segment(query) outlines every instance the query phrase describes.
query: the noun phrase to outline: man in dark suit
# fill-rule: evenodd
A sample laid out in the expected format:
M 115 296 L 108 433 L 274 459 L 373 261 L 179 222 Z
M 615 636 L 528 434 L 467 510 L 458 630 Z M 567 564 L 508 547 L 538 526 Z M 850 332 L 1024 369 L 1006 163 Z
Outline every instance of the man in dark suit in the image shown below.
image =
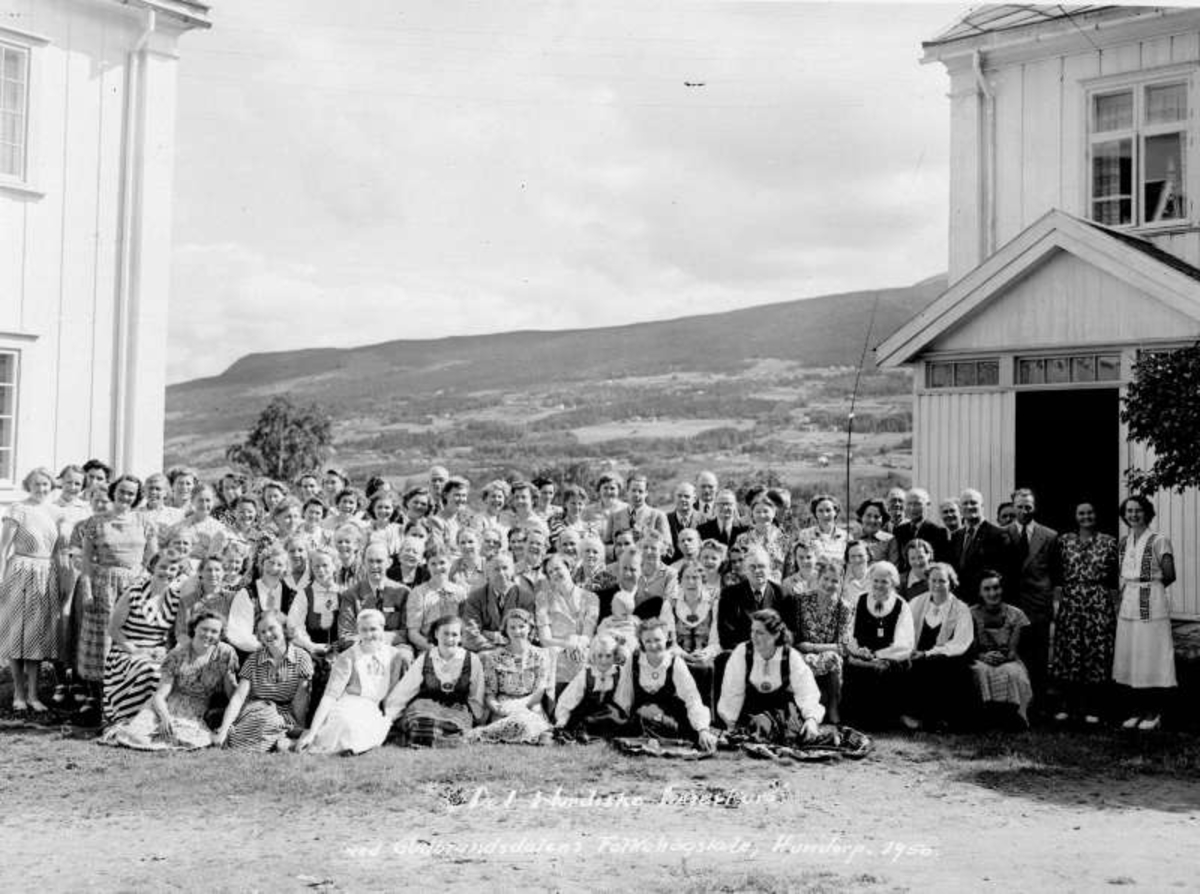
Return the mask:
M 1010 564 L 1010 548 L 1009 539 L 1004 530 L 984 517 L 984 504 L 982 494 L 977 490 L 969 488 L 962 492 L 958 501 L 961 509 L 962 526 L 951 535 L 950 552 L 950 561 L 958 573 L 959 585 L 956 595 L 968 604 L 974 605 L 980 601 L 979 588 L 982 572 L 989 569 L 1003 572 Z
M 926 516 L 930 502 L 930 497 L 927 491 L 922 488 L 913 488 L 906 494 L 905 501 L 906 520 L 893 528 L 893 539 L 888 546 L 888 558 L 898 569 L 903 577 L 909 570 L 907 547 L 910 541 L 917 538 L 924 540 L 933 548 L 935 561 L 950 561 L 949 538 L 946 529 Z
M 670 538 L 671 554 L 665 558 L 669 564 L 683 558 L 679 545 L 679 534 L 681 530 L 698 528 L 704 519 L 694 507 L 696 494 L 694 486 L 687 482 L 682 482 L 675 488 L 675 506 L 667 515 Z
M 719 486 L 717 477 L 713 472 L 705 470 L 697 474 L 696 483 L 697 492 L 696 496 L 695 507 L 700 516 L 699 523 L 716 518 L 716 509 L 715 504 Z
M 532 613 L 535 609 L 532 599 L 524 598 L 522 592 L 515 582 L 515 569 L 512 557 L 505 553 L 498 553 L 490 558 L 485 567 L 487 579 L 484 585 L 471 589 L 462 607 L 463 629 L 463 644 L 466 649 L 478 652 L 496 648 L 504 644 L 505 640 L 502 629 L 503 616 L 509 609 L 520 607 Z
M 703 540 L 714 540 L 729 548 L 737 538 L 749 528 L 739 522 L 737 508 L 737 498 L 732 490 L 724 490 L 719 493 L 715 501 L 716 518 L 701 524 L 697 530 Z
M 1048 670 L 1049 637 L 1060 567 L 1057 531 L 1035 521 L 1036 499 L 1032 490 L 1023 488 L 1015 491 L 1011 497 L 1018 517 L 1006 530 L 1010 543 L 1010 582 L 1005 591 L 1013 595 L 1013 604 L 1027 615 L 1031 624 L 1021 633 L 1020 649 L 1028 669 L 1036 701 L 1043 701 Z M 1044 705 L 1038 705 L 1039 710 L 1044 710 Z
M 642 578 L 642 559 L 640 549 L 635 546 L 628 546 L 619 550 L 615 563 L 615 572 L 616 582 L 610 586 L 595 591 L 599 602 L 599 621 L 611 615 L 614 597 L 623 592 L 627 594 L 627 604 L 636 607 Z
M 406 627 L 406 606 L 409 588 L 386 577 L 386 571 L 389 559 L 386 547 L 380 543 L 372 543 L 366 548 L 363 558 L 366 573 L 362 579 L 341 594 L 337 621 L 339 649 L 347 649 L 357 641 L 357 619 L 359 612 L 365 609 L 375 609 L 383 613 L 388 641 L 392 644 L 410 650 Z
M 780 610 L 784 602 L 784 594 L 782 588 L 768 578 L 771 562 L 765 550 L 757 546 L 752 546 L 747 550 L 743 559 L 743 580 L 722 590 L 718 602 L 718 638 L 721 649 L 727 651 L 749 640 L 753 613 L 762 609 Z

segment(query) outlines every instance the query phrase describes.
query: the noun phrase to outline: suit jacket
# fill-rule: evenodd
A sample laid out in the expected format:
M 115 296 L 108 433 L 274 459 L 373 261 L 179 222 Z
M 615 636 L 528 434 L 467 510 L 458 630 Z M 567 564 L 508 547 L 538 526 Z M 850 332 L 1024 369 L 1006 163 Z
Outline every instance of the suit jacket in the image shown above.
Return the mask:
M 742 524 L 735 518 L 732 523 L 728 536 L 722 535 L 719 526 L 719 522 L 715 519 L 703 523 L 697 530 L 703 540 L 712 539 L 724 544 L 727 548 L 733 545 L 739 535 L 748 530 L 748 526 Z
M 925 519 L 915 526 L 910 519 L 895 527 L 892 540 L 888 545 L 888 560 L 895 564 L 902 575 L 907 574 L 909 567 L 906 553 L 908 544 L 914 539 L 922 539 L 930 543 L 934 551 L 934 561 L 951 561 L 949 534 L 943 526 L 929 519 Z
M 751 627 L 751 614 L 761 609 L 785 610 L 785 595 L 780 585 L 771 581 L 767 581 L 763 600 L 759 603 L 748 581 L 743 580 L 722 590 L 719 597 L 717 622 L 719 643 L 722 650 L 728 651 L 749 640 Z
M 344 649 L 352 646 L 357 635 L 357 615 L 364 609 L 376 609 L 384 614 L 386 631 L 392 634 L 392 642 L 397 645 L 408 644 L 406 625 L 406 606 L 409 588 L 385 578 L 378 594 L 365 577 L 343 592 L 339 600 L 338 623 L 339 648 Z
M 668 563 L 676 561 L 683 557 L 679 548 L 678 537 L 680 531 L 689 528 L 698 528 L 705 518 L 694 510 L 688 519 L 681 520 L 676 510 L 666 513 L 673 551 L 671 556 L 666 559 Z
M 665 513 L 648 505 L 643 505 L 639 510 L 635 510 L 630 507 L 614 511 L 610 517 L 611 522 L 610 529 L 611 535 L 610 539 L 622 531 L 631 528 L 637 530 L 640 534 L 652 529 L 657 531 L 665 538 L 671 538 L 671 530 Z
M 978 588 L 982 572 L 990 569 L 1005 575 L 1006 590 L 1010 589 L 1008 578 L 1010 574 L 1011 558 L 1010 541 L 1003 528 L 984 518 L 978 525 L 969 547 L 966 546 L 967 527 L 963 527 L 952 535 L 950 547 L 951 561 L 959 576 L 959 585 L 956 595 L 969 605 L 977 604 L 979 600 Z
M 1035 521 L 1030 524 L 1028 554 L 1022 554 L 1020 524 L 1015 522 L 1005 528 L 1010 543 L 1012 591 L 1015 605 L 1023 610 L 1031 621 L 1044 623 L 1050 620 L 1053 607 L 1053 591 L 1060 576 L 1060 561 L 1058 545 L 1058 532 Z
M 481 586 L 471 589 L 462 607 L 462 615 L 464 626 L 464 647 L 472 651 L 479 651 L 491 648 L 496 644 L 493 634 L 502 632 L 501 625 L 504 614 L 511 608 L 520 607 L 534 614 L 535 607 L 532 601 L 523 602 L 521 589 L 515 584 L 498 598 L 489 582 Z

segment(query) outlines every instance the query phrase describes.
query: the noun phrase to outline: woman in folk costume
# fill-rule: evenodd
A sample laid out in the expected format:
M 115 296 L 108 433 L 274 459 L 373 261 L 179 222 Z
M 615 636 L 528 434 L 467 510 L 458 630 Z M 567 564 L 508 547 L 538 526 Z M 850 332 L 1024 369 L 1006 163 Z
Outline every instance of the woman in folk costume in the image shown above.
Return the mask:
M 1127 729 L 1154 730 L 1160 726 L 1164 690 L 1177 686 L 1170 614 L 1170 600 L 1165 589 L 1177 579 L 1172 546 L 1166 536 L 1148 529 L 1156 511 L 1148 498 L 1139 495 L 1129 497 L 1121 503 L 1120 516 L 1130 531 L 1120 542 L 1121 600 L 1118 613 L 1113 671 L 1114 681 L 1133 690 L 1133 711 L 1123 725 Z

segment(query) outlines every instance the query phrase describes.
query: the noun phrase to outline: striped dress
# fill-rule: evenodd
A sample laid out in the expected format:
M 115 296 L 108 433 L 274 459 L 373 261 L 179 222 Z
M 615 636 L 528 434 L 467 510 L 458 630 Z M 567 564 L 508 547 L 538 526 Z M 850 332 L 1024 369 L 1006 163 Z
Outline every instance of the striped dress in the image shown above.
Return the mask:
M 301 686 L 309 684 L 313 678 L 314 666 L 310 653 L 291 643 L 279 659 L 272 658 L 267 647 L 261 648 L 244 661 L 238 679 L 250 682 L 250 693 L 228 735 L 226 746 L 235 750 L 267 752 L 290 730 L 304 722 L 305 718 L 295 718 L 292 713 L 292 702 Z
M 26 502 L 12 505 L 3 519 L 4 526 L 14 528 L 11 552 L 0 587 L 0 660 L 32 660 L 57 658 L 59 653 L 58 631 L 60 612 L 57 575 L 51 559 L 58 536 L 59 510 L 50 504 L 35 504 Z
M 161 676 L 162 659 L 141 650 L 134 654 L 120 648 L 112 648 L 105 659 L 103 686 L 103 702 L 104 720 L 108 725 L 133 717 L 156 692 Z M 167 589 L 160 606 L 155 605 L 151 579 L 130 591 L 128 613 L 121 628 L 127 646 L 142 650 L 158 648 L 166 649 L 179 607 L 179 595 L 172 589 Z

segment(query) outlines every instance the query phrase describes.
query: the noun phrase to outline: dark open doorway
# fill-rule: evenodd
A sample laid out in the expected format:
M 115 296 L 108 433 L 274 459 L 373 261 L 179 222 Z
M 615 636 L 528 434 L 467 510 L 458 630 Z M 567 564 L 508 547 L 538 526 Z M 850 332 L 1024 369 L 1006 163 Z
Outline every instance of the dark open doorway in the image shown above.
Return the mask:
M 1120 493 L 1119 414 L 1119 391 L 1115 388 L 1018 391 L 1016 398 L 1016 449 L 1015 466 L 1017 487 L 1031 487 L 1037 495 L 1039 520 L 1061 532 L 1074 530 L 1074 508 L 1080 501 L 1089 500 L 1095 504 L 1100 529 L 1109 533 L 1117 533 L 1116 508 Z

